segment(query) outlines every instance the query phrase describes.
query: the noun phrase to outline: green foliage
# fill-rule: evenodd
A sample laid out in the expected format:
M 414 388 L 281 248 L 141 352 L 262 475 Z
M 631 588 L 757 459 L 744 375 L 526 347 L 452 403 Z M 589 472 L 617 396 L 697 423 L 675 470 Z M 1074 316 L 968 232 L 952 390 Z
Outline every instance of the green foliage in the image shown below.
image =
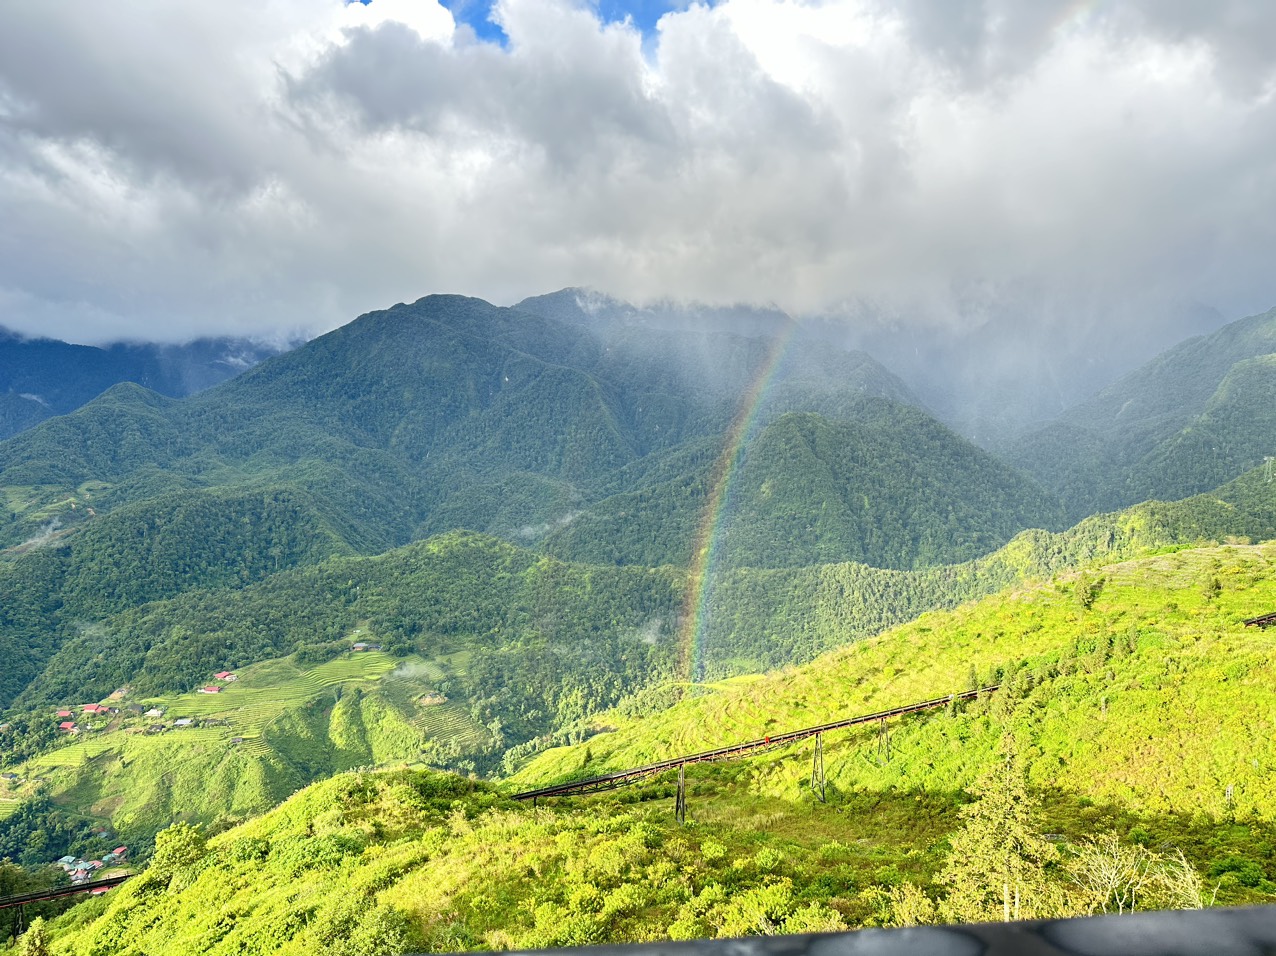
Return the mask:
M 67 854 L 89 859 L 111 850 L 106 840 L 95 835 L 96 826 L 92 820 L 54 804 L 47 794 L 39 793 L 20 802 L 15 810 L 0 820 L 0 859 L 9 859 L 28 866 L 44 864 Z
M 156 834 L 154 852 L 147 872 L 148 878 L 163 882 L 185 877 L 187 873 L 205 858 L 207 851 L 207 840 L 200 826 L 183 823 L 176 823 Z
M 1040 904 L 1045 893 L 1046 867 L 1056 859 L 1057 850 L 1040 836 L 1037 826 L 1039 803 L 1028 791 L 1024 768 L 1012 746 L 1005 748 L 992 768 L 975 784 L 976 801 L 960 811 L 964 826 L 950 838 L 951 850 L 949 860 L 937 881 L 948 890 L 940 910 L 947 920 L 955 922 L 984 922 L 999 918 L 1004 921 L 1048 914 Z
M 16 950 L 16 956 L 49 956 L 49 934 L 43 917 L 35 916 L 29 926 L 19 939 Z
M 615 710 L 592 722 L 611 731 L 588 737 L 594 774 L 939 696 L 961 690 L 973 665 L 982 684 L 1004 680 L 1003 692 L 975 706 L 963 705 L 942 719 L 901 723 L 891 729 L 891 761 L 826 757 L 830 782 L 844 789 L 908 786 L 932 790 L 972 784 L 1007 732 L 1031 750 L 1030 772 L 1033 785 L 1165 811 L 1183 809 L 1244 818 L 1276 814 L 1276 802 L 1267 783 L 1274 756 L 1265 716 L 1276 709 L 1270 633 L 1240 623 L 1276 605 L 1276 545 L 1175 550 L 1102 568 L 1106 583 L 1088 611 L 1077 607 L 1069 574 L 1056 583 L 1030 583 L 950 611 L 932 612 L 880 636 L 830 653 L 809 664 L 759 678 L 712 685 L 668 708 L 631 716 Z M 538 754 L 515 778 L 527 786 L 578 774 L 580 747 L 565 747 Z M 1194 585 L 1207 567 L 1224 583 L 1218 596 L 1207 602 Z M 846 738 L 847 754 L 876 745 L 859 730 Z

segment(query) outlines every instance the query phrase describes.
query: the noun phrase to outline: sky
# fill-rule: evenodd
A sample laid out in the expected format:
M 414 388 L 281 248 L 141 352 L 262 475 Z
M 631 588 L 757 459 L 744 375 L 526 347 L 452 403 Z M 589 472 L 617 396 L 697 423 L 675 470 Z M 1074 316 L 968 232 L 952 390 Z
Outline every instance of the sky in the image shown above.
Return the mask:
M 436 292 L 468 293 L 502 305 L 567 286 L 588 286 L 634 302 L 663 298 L 719 304 L 747 302 L 920 336 L 1002 330 L 1028 341 L 1102 350 L 1109 341 L 1150 344 L 1276 306 L 1276 5 L 1264 0 L 1126 0 L 1120 3 L 1027 0 L 723 0 L 710 4 L 633 0 L 387 0 L 348 4 L 335 0 L 62 0 L 8 5 L 0 38 L 0 326 L 87 343 L 127 338 L 174 341 L 213 333 L 286 338 L 331 329 L 361 313 Z

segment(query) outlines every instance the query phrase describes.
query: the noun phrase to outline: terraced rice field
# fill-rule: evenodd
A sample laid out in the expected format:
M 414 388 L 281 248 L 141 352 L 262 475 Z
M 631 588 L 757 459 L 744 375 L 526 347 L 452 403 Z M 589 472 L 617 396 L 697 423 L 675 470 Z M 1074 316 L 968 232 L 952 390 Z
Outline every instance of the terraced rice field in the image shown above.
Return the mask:
M 271 662 L 242 670 L 239 681 L 224 685 L 219 694 L 194 693 L 146 701 L 147 705 L 165 709 L 164 722 L 185 717 L 226 719 L 230 727 L 223 729 L 223 736 L 243 736 L 246 748 L 251 739 L 260 738 L 263 728 L 290 706 L 302 703 L 323 693 L 327 688 L 346 683 L 377 680 L 402 663 L 385 653 L 369 652 L 336 659 L 304 671 L 286 662 Z
M 475 722 L 462 702 L 451 701 L 433 706 L 420 706 L 419 699 L 441 679 L 462 671 L 469 657 L 461 654 L 431 662 L 415 657 L 397 659 L 379 651 L 346 655 L 306 670 L 285 659 L 266 662 L 239 670 L 239 680 L 223 685 L 220 694 L 189 693 L 139 701 L 145 708 L 158 707 L 164 711 L 163 718 L 136 718 L 134 726 L 163 722 L 168 728 L 158 737 L 122 731 L 89 734 L 27 762 L 24 775 L 41 775 L 62 770 L 75 771 L 108 752 L 123 753 L 126 742 L 133 753 L 153 742 L 157 747 L 173 741 L 214 743 L 229 747 L 231 738 L 243 738 L 238 746 L 246 756 L 267 758 L 273 751 L 266 737 L 266 728 L 286 711 L 322 695 L 338 685 L 377 683 L 386 698 L 398 706 L 410 723 L 428 738 L 444 745 L 452 744 L 464 750 L 482 746 L 487 736 L 485 728 Z M 173 721 L 184 718 L 220 722 L 210 726 L 173 728 Z M 0 802 L 0 815 L 13 809 Z M 217 685 L 210 675 L 209 686 Z
M 4 797 L 0 797 L 0 820 L 4 820 L 9 816 L 16 811 L 21 802 L 18 798 Z
M 112 748 L 112 739 L 114 735 L 104 734 L 94 734 L 81 736 L 75 743 L 34 757 L 25 763 L 25 775 L 30 775 L 36 772 L 66 767 L 79 767 Z
M 473 719 L 462 702 L 454 701 L 438 704 L 420 704 L 422 696 L 434 692 L 434 683 L 448 676 L 463 674 L 471 654 L 467 651 L 430 661 L 415 662 L 385 677 L 381 688 L 382 694 L 402 712 L 412 726 L 422 732 L 426 738 L 443 745 L 454 744 L 462 750 L 476 749 L 487 741 L 487 731 Z
M 409 722 L 423 732 L 427 738 L 444 745 L 453 743 L 463 750 L 479 749 L 487 740 L 486 730 L 473 720 L 468 711 L 455 701 L 424 708 Z
M 271 749 L 263 738 L 263 729 L 289 707 L 314 698 L 333 686 L 353 682 L 377 680 L 403 663 L 383 653 L 372 652 L 335 659 L 305 671 L 286 661 L 273 661 L 242 670 L 239 680 L 225 686 L 221 693 L 211 695 L 194 693 L 150 699 L 142 702 L 148 709 L 155 706 L 165 711 L 162 719 L 141 718 L 146 723 L 162 722 L 170 727 L 163 736 L 175 734 L 190 742 L 228 740 L 233 737 L 244 737 L 243 750 L 257 756 L 266 756 Z M 82 767 L 89 761 L 120 746 L 125 736 L 120 732 L 86 734 L 73 743 L 31 759 L 25 765 L 27 774 Z M 172 728 L 173 721 L 184 718 L 225 720 L 225 726 Z M 135 741 L 153 739 L 129 736 Z

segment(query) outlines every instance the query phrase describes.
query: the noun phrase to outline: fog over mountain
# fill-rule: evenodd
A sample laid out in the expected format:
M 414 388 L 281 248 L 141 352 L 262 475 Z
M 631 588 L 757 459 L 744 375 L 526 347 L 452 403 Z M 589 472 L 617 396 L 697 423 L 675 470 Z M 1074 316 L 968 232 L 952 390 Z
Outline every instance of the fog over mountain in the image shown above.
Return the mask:
M 10 10 L 0 50 L 0 325 L 77 342 L 322 332 L 383 304 L 451 290 L 506 304 L 562 286 L 590 286 L 637 303 L 654 299 L 768 306 L 842 325 L 851 339 L 935 344 L 1016 370 L 1067 402 L 1087 366 L 1117 372 L 1194 333 L 1276 303 L 1270 263 L 1276 250 L 1276 73 L 1264 39 L 1276 33 L 1276 8 L 1258 3 L 913 2 L 737 0 L 685 7 L 519 0 L 441 6 L 431 0 L 229 2 L 171 9 L 141 0 L 106 5 L 72 0 Z

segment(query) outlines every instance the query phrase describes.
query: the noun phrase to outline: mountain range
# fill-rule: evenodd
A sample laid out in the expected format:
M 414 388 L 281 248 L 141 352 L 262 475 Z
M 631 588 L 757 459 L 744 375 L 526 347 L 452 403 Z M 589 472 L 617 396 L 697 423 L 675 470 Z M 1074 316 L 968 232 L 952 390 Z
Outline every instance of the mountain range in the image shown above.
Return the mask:
M 187 396 L 232 377 L 281 350 L 275 347 L 237 338 L 202 339 L 179 345 L 161 345 L 150 343 L 116 343 L 101 347 L 74 345 L 52 339 L 23 337 L 0 327 L 0 441 L 51 417 L 73 411 L 113 385 L 131 381 L 171 397 Z
M 1020 627 L 1024 588 L 1052 589 L 1087 610 L 1105 587 L 1124 587 L 1115 563 L 1215 543 L 1180 576 L 1206 604 L 1234 592 L 1227 614 L 1256 613 L 1264 592 L 1242 594 L 1256 571 L 1226 548 L 1276 538 L 1267 449 L 1276 439 L 1269 398 L 1276 361 L 1276 309 L 1182 343 L 1038 431 L 978 446 L 933 415 L 910 385 L 865 353 L 838 347 L 772 310 L 637 308 L 577 289 L 502 308 L 461 296 L 432 296 L 369 314 L 285 353 L 255 357 L 241 375 L 189 391 L 121 379 L 83 402 L 97 379 L 64 382 L 66 409 L 0 443 L 0 708 L 0 762 L 18 778 L 0 796 L 0 852 L 34 862 L 47 846 L 94 848 L 89 820 L 111 825 L 145 848 L 174 819 L 226 828 L 269 809 L 299 787 L 354 768 L 403 762 L 533 780 L 640 756 L 629 743 L 580 742 L 644 715 L 693 713 L 702 691 L 743 676 L 802 664 L 910 621 L 940 653 L 932 687 L 909 683 L 900 655 L 873 664 L 877 688 L 934 696 L 962 682 L 960 647 L 981 667 L 1009 667 L 1008 648 L 979 645 Z M 1160 621 L 1186 621 L 1176 603 L 1158 596 L 1156 610 L 1121 611 L 1153 652 Z M 113 696 L 127 704 L 66 734 L 51 714 Z M 230 346 L 204 343 L 185 352 L 189 385 Z M 978 622 L 933 614 L 985 599 Z M 934 620 L 961 622 L 950 649 Z M 933 790 L 939 779 L 919 763 L 909 773 Z M 186 736 L 170 722 L 179 714 L 202 725 Z M 240 682 L 209 689 L 214 674 L 234 671 Z M 1226 667 L 1224 647 L 1210 645 L 1211 666 Z M 1043 759 L 1080 759 L 1055 747 Z M 1139 565 L 1141 583 L 1161 565 Z

